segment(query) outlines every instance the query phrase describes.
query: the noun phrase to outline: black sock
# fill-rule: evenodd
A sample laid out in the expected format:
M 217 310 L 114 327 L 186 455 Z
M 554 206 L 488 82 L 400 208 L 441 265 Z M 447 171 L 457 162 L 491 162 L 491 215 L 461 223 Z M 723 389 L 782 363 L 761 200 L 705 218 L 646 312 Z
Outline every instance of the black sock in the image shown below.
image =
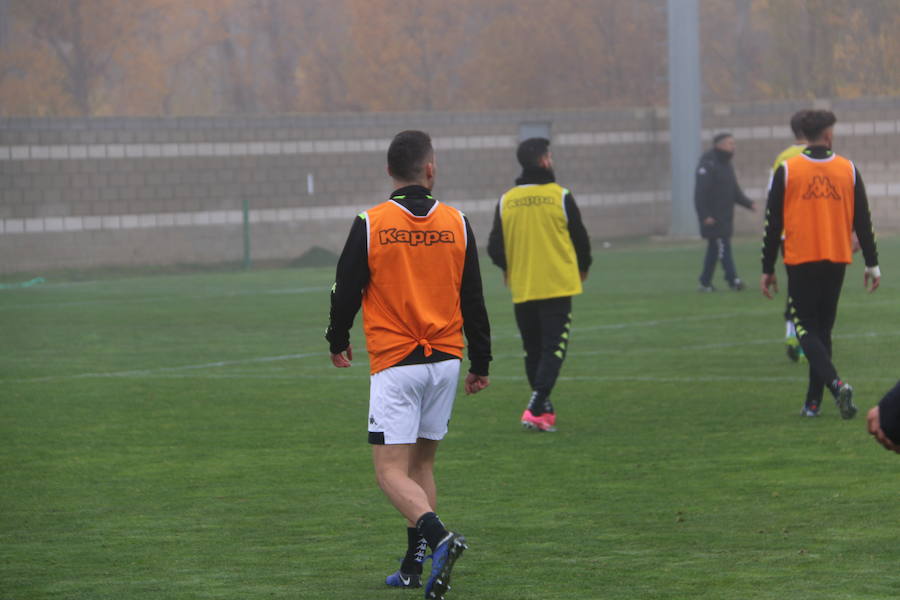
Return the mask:
M 426 548 L 426 543 L 424 539 L 418 532 L 417 527 L 408 527 L 407 531 L 408 545 L 406 554 L 401 565 L 401 572 L 408 574 L 421 574 L 423 569 L 422 564 L 424 560 Z
M 433 511 L 422 515 L 418 520 L 416 526 L 417 531 L 426 541 L 429 547 L 434 551 L 440 543 L 449 533 L 438 517 Z

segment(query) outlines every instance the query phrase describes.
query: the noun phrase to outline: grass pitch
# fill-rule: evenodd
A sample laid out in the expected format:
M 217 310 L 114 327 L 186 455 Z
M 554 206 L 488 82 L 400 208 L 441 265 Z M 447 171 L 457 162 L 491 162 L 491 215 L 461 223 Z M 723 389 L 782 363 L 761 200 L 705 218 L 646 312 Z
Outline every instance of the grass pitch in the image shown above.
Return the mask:
M 635 244 L 595 250 L 595 264 L 584 294 L 575 300 L 572 344 L 553 398 L 558 410 L 558 434 L 526 433 L 517 424 L 528 395 L 510 300 L 496 269 L 485 260 L 482 266 L 495 343 L 491 387 L 477 396 L 458 396 L 453 422 L 438 457 L 439 513 L 450 527 L 465 533 L 471 546 L 455 569 L 452 599 L 894 599 L 900 586 L 896 526 L 900 523 L 899 458 L 880 449 L 865 432 L 865 413 L 900 376 L 900 276 L 900 238 L 880 241 L 884 284 L 873 296 L 862 292 L 862 264 L 849 268 L 835 334 L 835 360 L 841 375 L 855 386 L 861 415 L 846 423 L 829 401 L 818 419 L 800 418 L 807 369 L 788 362 L 782 348 L 784 292 L 772 303 L 758 294 L 758 239 L 736 244 L 736 258 L 749 290 L 702 295 L 695 291 L 703 249 L 695 244 Z M 384 599 L 420 597 L 421 590 L 394 590 L 382 585 L 404 551 L 405 525 L 375 486 L 365 434 L 368 378 L 359 317 L 352 336 L 358 356 L 352 369 L 331 368 L 324 338 L 333 268 L 312 268 L 112 278 L 0 290 L 0 599 Z

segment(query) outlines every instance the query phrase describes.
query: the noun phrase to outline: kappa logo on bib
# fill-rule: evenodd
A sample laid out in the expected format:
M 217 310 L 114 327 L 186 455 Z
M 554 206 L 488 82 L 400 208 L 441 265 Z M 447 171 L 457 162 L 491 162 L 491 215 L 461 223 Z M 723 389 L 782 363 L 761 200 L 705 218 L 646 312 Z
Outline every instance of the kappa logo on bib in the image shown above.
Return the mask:
M 553 197 L 545 196 L 526 196 L 524 197 L 511 199 L 508 204 L 508 208 L 528 207 L 532 206 L 549 205 L 557 203 Z
M 804 200 L 809 200 L 815 198 L 828 198 L 834 200 L 842 200 L 840 195 L 828 176 L 823 176 L 816 175 L 812 179 L 806 192 L 803 197 Z
M 449 230 L 428 230 L 424 231 L 418 230 L 405 230 L 392 228 L 377 231 L 380 245 L 399 243 L 407 244 L 411 246 L 423 245 L 428 246 L 438 243 L 454 243 L 455 239 L 454 232 Z

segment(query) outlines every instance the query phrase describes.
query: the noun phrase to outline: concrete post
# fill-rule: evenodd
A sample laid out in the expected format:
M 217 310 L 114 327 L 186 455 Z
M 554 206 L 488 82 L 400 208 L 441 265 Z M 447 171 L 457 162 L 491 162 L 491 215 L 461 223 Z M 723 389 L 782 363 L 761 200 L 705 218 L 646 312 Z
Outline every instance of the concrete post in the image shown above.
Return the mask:
M 667 0 L 668 24 L 668 59 L 671 173 L 672 215 L 669 233 L 673 237 L 692 237 L 698 234 L 698 226 L 693 201 L 694 171 L 701 152 L 701 132 L 702 122 L 701 89 L 702 81 L 700 72 L 699 51 L 698 0 Z

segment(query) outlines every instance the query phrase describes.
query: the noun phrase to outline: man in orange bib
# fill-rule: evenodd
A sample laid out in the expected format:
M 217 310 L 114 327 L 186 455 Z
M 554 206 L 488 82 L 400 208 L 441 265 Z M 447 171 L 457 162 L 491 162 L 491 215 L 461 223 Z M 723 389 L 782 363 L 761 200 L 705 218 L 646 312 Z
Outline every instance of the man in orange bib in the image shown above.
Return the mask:
M 475 237 L 463 213 L 437 201 L 431 194 L 436 168 L 430 136 L 422 131 L 404 131 L 395 136 L 388 151 L 388 168 L 395 190 L 390 199 L 357 216 L 337 265 L 335 285 L 332 289 L 330 323 L 326 334 L 334 367 L 349 367 L 353 356 L 348 333 L 361 306 L 371 373 L 368 438 L 373 450 L 374 467 L 380 488 L 407 521 L 407 553 L 398 571 L 389 575 L 384 583 L 396 587 L 421 587 L 425 546 L 432 548 L 432 567 L 425 584 L 425 598 L 442 599 L 449 588 L 451 568 L 466 546 L 465 537 L 447 530 L 435 513 L 436 491 L 433 469 L 438 442 L 446 435 L 456 391 L 463 346 L 463 330 L 469 343 L 470 370 L 465 379 L 465 393 L 476 393 L 489 385 L 488 368 L 491 357 L 490 329 L 484 301 Z
M 864 285 L 872 293 L 879 285 L 881 276 L 866 192 L 861 175 L 852 162 L 832 152 L 833 129 L 836 119 L 832 111 L 810 110 L 801 118 L 801 129 L 809 144 L 803 152 L 781 163 L 774 173 L 768 196 L 760 285 L 763 295 L 770 299 L 777 286 L 774 268 L 783 231 L 784 262 L 788 277 L 789 311 L 793 318 L 800 343 L 809 362 L 809 382 L 802 414 L 811 417 L 818 416 L 825 387 L 831 390 L 843 419 L 851 419 L 856 413 L 852 387 L 840 378 L 831 360 L 832 342 L 831 335 L 846 267 L 852 260 L 851 233 L 856 233 L 865 261 Z

